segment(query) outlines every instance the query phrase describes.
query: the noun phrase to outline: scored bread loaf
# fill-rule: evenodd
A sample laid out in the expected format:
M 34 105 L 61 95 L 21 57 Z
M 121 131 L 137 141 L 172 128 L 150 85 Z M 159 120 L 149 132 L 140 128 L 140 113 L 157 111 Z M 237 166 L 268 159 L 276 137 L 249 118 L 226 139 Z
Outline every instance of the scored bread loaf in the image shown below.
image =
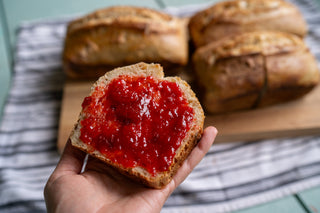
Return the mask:
M 294 5 L 282 0 L 232 0 L 218 3 L 206 9 L 195 14 L 191 19 L 189 25 L 190 34 L 194 44 L 198 47 L 225 37 L 251 31 L 264 30 L 278 31 L 292 33 L 302 37 L 307 33 L 307 27 L 306 23 L 298 9 Z
M 161 188 L 170 182 L 173 176 L 195 146 L 203 133 L 204 114 L 201 105 L 189 85 L 178 77 L 165 77 L 162 68 L 159 64 L 147 64 L 143 62 L 129 66 L 121 67 L 107 73 L 103 76 L 93 85 L 90 95 L 84 99 L 79 119 L 74 128 L 70 136 L 72 145 L 103 161 L 108 165 L 116 169 L 123 174 L 150 187 L 157 188 Z M 119 92 L 120 84 L 124 84 L 124 88 L 129 88 L 131 79 L 146 79 L 146 84 L 144 87 L 144 82 L 136 84 L 133 88 L 123 94 Z M 113 100 L 114 96 L 109 96 L 114 92 L 118 98 L 124 101 L 130 101 L 123 104 L 117 105 L 112 102 L 110 106 L 108 101 Z M 160 83 L 158 87 L 166 89 L 167 85 L 174 85 L 166 92 L 161 92 L 154 89 L 152 82 Z M 136 102 L 140 104 L 136 115 L 132 115 L 131 106 L 133 109 Z M 182 94 L 182 97 L 170 95 L 175 94 L 171 88 L 179 88 L 177 93 Z M 155 166 L 160 162 L 165 162 L 166 170 Z M 95 136 L 88 134 L 86 128 L 91 128 Z M 99 127 L 99 123 L 91 122 L 101 120 L 104 126 Z M 98 114 L 90 113 L 90 109 L 98 110 Z M 185 109 L 191 112 L 192 116 L 182 110 L 180 109 Z M 123 97 L 130 93 L 135 94 L 128 97 Z M 154 114 L 158 115 L 160 113 L 161 117 L 157 118 Z M 133 127 L 139 130 L 137 132 L 133 131 Z M 151 109 L 154 105 L 157 112 Z M 113 131 L 113 135 L 109 135 L 109 131 Z M 157 102 L 163 99 L 167 102 Z M 166 94 L 171 98 L 165 99 Z M 145 140 L 140 140 L 140 138 L 148 138 Z M 156 152 L 155 158 L 151 157 Z M 131 164 L 130 158 L 135 163 Z M 136 98 L 142 95 L 142 99 Z M 140 158 L 145 158 L 147 162 L 143 163 L 145 160 Z M 117 86 L 113 87 L 116 81 Z M 183 104 L 184 108 L 179 108 Z M 130 108 L 120 108 L 124 106 Z M 175 118 L 175 114 L 180 116 Z M 145 116 L 141 121 L 141 116 Z M 173 141 L 176 145 L 172 146 Z M 103 131 L 100 129 L 108 129 Z M 163 107 L 165 104 L 167 108 Z
M 83 17 L 70 22 L 68 26 L 65 41 L 63 55 L 64 68 L 67 74 L 71 77 L 98 77 L 102 75 L 107 71 L 120 66 L 123 66 L 143 61 L 148 62 L 156 62 L 168 67 L 187 64 L 188 54 L 187 23 L 185 19 L 181 19 L 152 9 L 129 6 L 115 6 L 96 11 Z
M 283 102 L 300 97 L 308 92 L 318 84 L 319 80 L 319 71 L 315 57 L 311 54 L 301 38 L 292 34 L 277 32 L 266 31 L 264 32 L 256 32 L 246 33 L 220 40 L 209 44 L 198 49 L 193 56 L 193 64 L 200 83 L 205 91 L 202 101 L 204 108 L 211 113 L 221 113 L 239 110 L 255 108 Z

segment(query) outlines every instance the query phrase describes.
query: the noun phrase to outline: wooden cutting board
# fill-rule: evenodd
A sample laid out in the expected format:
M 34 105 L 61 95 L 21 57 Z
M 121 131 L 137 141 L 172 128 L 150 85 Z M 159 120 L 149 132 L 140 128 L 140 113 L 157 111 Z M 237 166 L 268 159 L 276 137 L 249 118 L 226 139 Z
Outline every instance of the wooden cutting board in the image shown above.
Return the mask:
M 213 125 L 217 128 L 219 132 L 215 142 L 251 141 L 263 139 L 285 137 L 290 137 L 320 134 L 320 85 L 310 93 L 298 100 L 270 107 L 221 115 L 206 115 L 205 126 Z M 80 112 L 82 100 L 90 93 L 90 88 L 94 81 L 77 81 L 67 80 L 65 84 L 60 119 L 58 142 L 58 150 L 62 151 L 65 144 Z M 188 76 L 182 76 L 184 79 Z

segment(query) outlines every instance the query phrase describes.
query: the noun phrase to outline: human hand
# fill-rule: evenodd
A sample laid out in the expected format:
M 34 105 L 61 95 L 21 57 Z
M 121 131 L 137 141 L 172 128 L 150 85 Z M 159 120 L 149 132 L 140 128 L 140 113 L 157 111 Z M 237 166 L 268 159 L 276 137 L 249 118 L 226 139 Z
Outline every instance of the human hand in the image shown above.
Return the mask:
M 85 153 L 73 147 L 69 140 L 66 146 L 59 163 L 47 182 L 44 192 L 45 199 L 48 212 L 128 212 L 159 212 L 167 199 L 173 191 L 190 173 L 193 169 L 201 160 L 207 152 L 214 141 L 217 131 L 214 127 L 209 127 L 204 130 L 202 138 L 179 169 L 173 179 L 168 185 L 161 189 L 154 189 L 148 188 L 138 183 L 136 183 L 109 167 L 99 160 L 89 157 L 85 171 L 80 174 L 85 155 Z

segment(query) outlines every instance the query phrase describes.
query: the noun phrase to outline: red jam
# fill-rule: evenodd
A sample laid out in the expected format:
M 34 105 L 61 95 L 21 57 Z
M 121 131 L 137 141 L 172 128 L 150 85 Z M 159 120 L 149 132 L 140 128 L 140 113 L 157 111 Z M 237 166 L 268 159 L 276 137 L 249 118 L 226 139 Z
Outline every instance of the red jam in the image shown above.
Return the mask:
M 158 172 L 166 171 L 170 166 L 177 150 L 190 127 L 194 117 L 194 112 L 192 108 L 188 106 L 188 102 L 183 96 L 182 92 L 176 83 L 163 80 L 157 80 L 152 77 L 138 77 L 120 76 L 119 78 L 112 80 L 107 87 L 97 87 L 91 96 L 85 98 L 82 104 L 83 110 L 87 116 L 80 122 L 82 126 L 80 139 L 89 145 L 98 150 L 110 160 L 127 168 L 132 168 L 138 166 L 145 168 L 148 172 L 154 175 Z

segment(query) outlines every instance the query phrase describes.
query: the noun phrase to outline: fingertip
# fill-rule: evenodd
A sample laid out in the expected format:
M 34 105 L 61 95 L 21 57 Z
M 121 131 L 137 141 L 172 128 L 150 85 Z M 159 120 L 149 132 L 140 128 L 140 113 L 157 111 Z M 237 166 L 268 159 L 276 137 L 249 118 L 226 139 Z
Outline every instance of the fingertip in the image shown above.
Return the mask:
M 215 136 L 218 134 L 218 130 L 213 126 L 209 126 L 207 127 L 206 127 L 204 131 L 205 131 L 209 132 Z
M 200 140 L 198 145 L 200 149 L 206 152 L 208 151 L 210 147 L 213 143 L 215 139 L 218 132 L 218 130 L 213 126 L 209 126 L 204 129 L 204 131 L 201 140 Z

